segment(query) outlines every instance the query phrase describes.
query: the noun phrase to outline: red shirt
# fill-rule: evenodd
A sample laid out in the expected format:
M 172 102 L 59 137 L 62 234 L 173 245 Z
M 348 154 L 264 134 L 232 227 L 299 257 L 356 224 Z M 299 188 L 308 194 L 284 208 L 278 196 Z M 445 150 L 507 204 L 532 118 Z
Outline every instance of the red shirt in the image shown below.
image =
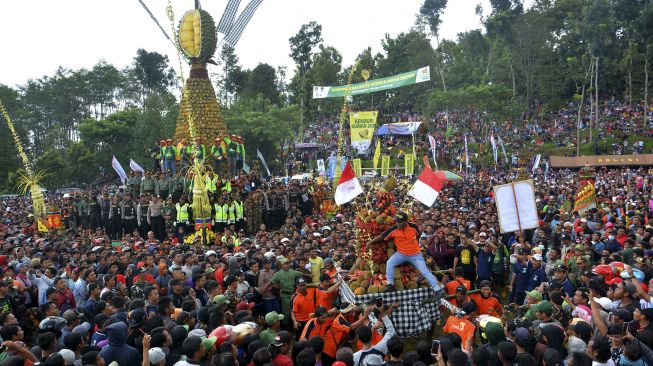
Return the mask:
M 275 366 L 293 366 L 293 362 L 291 358 L 286 355 L 282 354 L 277 354 L 274 359 L 272 359 L 271 363 Z

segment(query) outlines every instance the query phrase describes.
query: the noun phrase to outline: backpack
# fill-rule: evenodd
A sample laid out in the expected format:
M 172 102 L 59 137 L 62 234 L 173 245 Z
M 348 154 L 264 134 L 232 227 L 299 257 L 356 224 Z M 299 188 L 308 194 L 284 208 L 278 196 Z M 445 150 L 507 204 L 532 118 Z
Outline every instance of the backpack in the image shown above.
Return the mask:
M 358 364 L 355 366 L 362 366 L 363 364 L 364 359 L 368 356 L 374 354 L 378 355 L 382 358 L 385 358 L 385 354 L 379 350 L 373 347 L 366 351 L 361 351 L 361 356 L 360 356 Z

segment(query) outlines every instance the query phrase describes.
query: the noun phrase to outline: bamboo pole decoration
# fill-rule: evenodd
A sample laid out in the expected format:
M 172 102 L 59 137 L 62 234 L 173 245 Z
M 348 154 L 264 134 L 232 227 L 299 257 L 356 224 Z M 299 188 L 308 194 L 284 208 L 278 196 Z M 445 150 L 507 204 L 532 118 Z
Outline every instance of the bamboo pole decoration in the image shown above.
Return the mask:
M 343 104 L 339 118 L 338 144 L 337 146 L 336 165 L 334 175 L 333 189 L 334 193 L 341 173 L 341 164 L 343 152 L 344 128 L 347 119 L 349 108 L 349 99 L 351 96 L 351 90 L 347 87 L 345 95 L 343 98 Z M 353 77 L 356 71 L 360 64 L 360 59 L 357 59 L 351 69 L 348 76 L 347 85 L 351 85 Z

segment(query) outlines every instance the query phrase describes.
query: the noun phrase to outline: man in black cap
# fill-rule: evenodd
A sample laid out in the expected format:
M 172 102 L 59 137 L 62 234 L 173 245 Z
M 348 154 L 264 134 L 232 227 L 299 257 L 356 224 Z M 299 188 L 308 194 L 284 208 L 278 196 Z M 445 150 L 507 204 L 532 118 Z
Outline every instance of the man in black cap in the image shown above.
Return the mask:
M 566 265 L 560 264 L 554 268 L 554 272 L 553 279 L 549 285 L 553 282 L 558 282 L 561 286 L 563 291 L 569 296 L 574 296 L 575 290 L 573 285 L 567 277 L 567 270 L 568 272 Z
M 425 276 L 435 293 L 436 302 L 444 296 L 444 292 L 434 276 L 429 270 L 421 253 L 418 240 L 421 235 L 417 226 L 412 223 L 408 223 L 408 215 L 404 212 L 399 211 L 395 217 L 395 225 L 391 227 L 382 234 L 373 239 L 367 243 L 369 249 L 372 244 L 393 239 L 397 250 L 388 260 L 386 265 L 387 287 L 387 291 L 394 291 L 394 267 L 398 266 L 406 262 L 410 263 Z

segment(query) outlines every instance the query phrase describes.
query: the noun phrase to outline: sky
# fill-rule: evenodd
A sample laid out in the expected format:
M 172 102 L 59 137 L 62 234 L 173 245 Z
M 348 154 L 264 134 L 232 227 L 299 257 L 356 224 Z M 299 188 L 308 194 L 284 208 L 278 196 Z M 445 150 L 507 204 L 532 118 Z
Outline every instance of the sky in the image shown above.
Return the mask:
M 89 68 L 102 59 L 120 68 L 130 64 L 139 47 L 169 56 L 171 66 L 179 71 L 179 63 L 174 46 L 168 41 L 137 0 L 21 0 L 0 2 L 0 33 L 2 37 L 3 58 L 0 70 L 0 84 L 15 86 L 23 84 L 28 80 L 53 74 L 60 66 L 68 69 Z M 290 51 L 288 39 L 297 33 L 302 24 L 315 21 L 322 25 L 324 44 L 336 47 L 343 56 L 343 65 L 351 65 L 362 50 L 371 45 L 373 54 L 382 51 L 381 41 L 386 33 L 395 36 L 410 29 L 423 0 L 263 0 L 236 46 L 236 52 L 244 68 L 253 68 L 259 63 L 268 63 L 274 67 L 287 66 L 289 76 L 293 73 L 294 64 L 289 55 Z M 479 2 L 487 15 L 489 11 L 489 0 L 449 0 L 441 27 L 441 38 L 454 39 L 459 32 L 482 27 L 474 9 Z M 170 35 L 171 25 L 165 13 L 168 0 L 142 0 Z M 218 22 L 228 0 L 205 0 L 200 3 Z M 175 13 L 175 26 L 185 11 L 194 7 L 194 0 L 171 0 Z M 240 12 L 249 1 L 241 0 Z

